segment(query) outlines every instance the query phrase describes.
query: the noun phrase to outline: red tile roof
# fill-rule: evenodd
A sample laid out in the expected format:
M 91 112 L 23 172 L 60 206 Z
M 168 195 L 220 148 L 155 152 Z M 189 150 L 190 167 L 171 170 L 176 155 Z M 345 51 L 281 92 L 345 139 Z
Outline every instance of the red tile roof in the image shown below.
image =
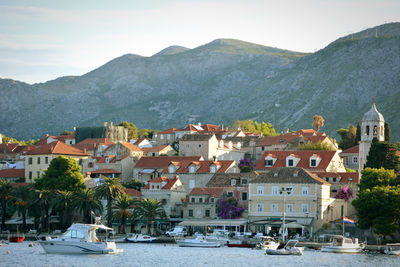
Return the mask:
M 166 184 L 160 189 L 167 190 L 168 190 L 172 188 L 174 184 L 178 181 L 179 178 L 178 177 L 172 178 L 161 177 L 157 177 L 148 181 L 148 183 L 142 188 L 145 189 L 149 189 L 150 187 L 150 183 L 159 183 L 166 182 Z
M 210 167 L 213 163 L 214 164 L 218 166 L 222 166 L 218 169 L 217 173 L 225 173 L 229 167 L 233 165 L 235 161 L 233 160 L 220 160 L 215 162 L 213 161 L 186 161 L 172 162 L 172 161 L 169 163 L 180 167 L 174 172 L 178 174 L 181 173 L 189 173 L 190 168 L 189 167 L 192 163 L 196 166 L 200 166 L 195 173 L 211 173 L 210 171 Z M 162 173 L 169 173 L 168 169 L 168 165 L 163 169 Z
M 156 133 L 159 134 L 171 134 L 173 133 L 178 129 L 174 128 L 169 128 L 169 129 Z
M 281 167 L 286 167 L 286 158 L 291 155 L 295 157 L 300 159 L 299 163 L 294 167 L 307 169 L 312 170 L 325 170 L 330 163 L 336 152 L 336 151 L 312 150 L 301 150 L 297 151 L 265 151 L 263 155 L 258 162 L 255 169 L 267 169 Z M 317 155 L 322 159 L 316 167 L 310 167 L 310 159 L 315 153 Z M 277 159 L 272 167 L 265 167 L 264 163 L 265 159 L 269 155 L 272 157 Z
M 85 153 L 81 150 L 66 144 L 60 141 L 56 141 L 51 143 L 39 146 L 36 148 L 31 150 L 26 153 L 28 155 L 38 155 L 51 154 L 68 155 L 83 156 L 87 156 L 90 154 Z
M 131 188 L 125 188 L 125 191 L 127 195 L 134 197 L 140 197 L 142 195 L 141 192 L 135 189 Z
M 65 140 L 68 139 L 75 139 L 75 135 L 73 134 L 69 135 L 65 135 L 55 136 L 46 135 L 43 139 L 42 137 L 38 142 L 37 145 L 42 145 L 47 144 L 47 139 L 50 138 L 60 141 L 65 143 Z
M 119 142 L 121 145 L 125 147 L 131 151 L 139 152 L 143 152 L 140 148 L 135 145 L 128 142 Z
M 92 158 L 96 160 L 96 163 L 107 163 L 107 162 L 106 159 L 109 158 L 109 162 L 108 163 L 116 163 L 117 159 L 117 157 L 113 155 L 106 155 L 108 156 L 98 157 L 92 156 Z M 122 156 L 121 159 L 122 160 L 126 158 L 127 157 L 129 156 Z
M 0 153 L 11 153 L 20 145 L 17 143 L 3 143 L 5 144 L 0 144 Z
M 359 181 L 359 173 L 357 172 L 312 172 L 322 179 L 326 177 L 336 177 L 340 178 L 340 183 L 358 183 Z
M 184 156 L 160 156 L 158 157 L 141 157 L 134 167 L 135 168 L 165 168 L 172 161 L 180 161 L 184 160 L 193 161 L 199 161 L 201 158 L 201 156 L 188 156 L 190 157 Z
M 159 152 L 163 150 L 168 147 L 170 146 L 168 145 L 159 145 L 161 146 L 151 147 L 143 147 L 142 150 L 144 153 Z
M 341 154 L 358 154 L 359 152 L 359 145 L 357 145 L 352 147 L 351 147 L 341 152 Z
M 287 134 L 286 134 L 278 136 L 266 136 L 262 139 L 263 140 L 256 145 L 258 147 L 265 146 L 269 146 L 279 144 L 286 144 L 290 142 L 291 142 L 300 136 L 294 133 L 289 133 Z
M 112 169 L 100 169 L 98 170 L 92 171 L 89 173 L 96 174 L 120 174 L 120 172 Z
M 190 195 L 209 195 L 216 198 L 220 197 L 224 191 L 224 188 L 222 187 L 201 187 L 197 188 L 193 188 L 189 194 Z
M 25 169 L 1 169 L 0 172 L 0 177 L 3 178 L 20 178 L 25 177 Z

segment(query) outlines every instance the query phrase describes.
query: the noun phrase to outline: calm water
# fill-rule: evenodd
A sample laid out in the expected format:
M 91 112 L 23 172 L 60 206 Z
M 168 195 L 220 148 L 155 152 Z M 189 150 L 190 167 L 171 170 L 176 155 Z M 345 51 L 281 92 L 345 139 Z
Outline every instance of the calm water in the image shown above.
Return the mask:
M 39 245 L 32 247 L 27 246 L 31 242 L 25 242 L 20 244 L 10 244 L 4 247 L 0 247 L 0 266 L 83 266 L 87 267 L 94 266 L 159 266 L 163 267 L 168 266 L 249 266 L 323 266 L 389 266 L 391 267 L 400 266 L 400 257 L 383 255 L 361 254 L 348 255 L 340 254 L 323 253 L 318 251 L 305 251 L 303 256 L 278 256 L 264 255 L 263 251 L 244 248 L 181 248 L 174 244 L 139 244 L 121 243 L 116 246 L 125 250 L 124 252 L 116 255 L 67 255 L 45 254 L 43 250 Z

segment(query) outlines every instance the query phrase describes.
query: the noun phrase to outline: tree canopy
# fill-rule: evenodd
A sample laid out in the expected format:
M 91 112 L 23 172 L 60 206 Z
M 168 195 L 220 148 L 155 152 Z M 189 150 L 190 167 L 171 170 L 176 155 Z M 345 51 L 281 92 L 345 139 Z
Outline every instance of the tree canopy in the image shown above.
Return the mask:
M 70 191 L 74 191 L 85 188 L 84 182 L 84 178 L 81 172 L 81 169 L 77 162 L 74 159 L 63 156 L 59 156 L 51 161 L 48 169 L 44 171 L 43 175 L 35 181 L 35 188 L 42 190 L 53 190 Z
M 324 119 L 321 115 L 317 115 L 317 114 L 313 116 L 313 120 L 312 125 L 316 130 L 318 132 L 320 128 L 324 126 Z
M 374 138 L 371 145 L 367 158 L 366 167 L 375 168 L 382 168 L 395 170 L 395 172 L 399 172 L 399 158 L 396 154 L 396 148 L 394 145 L 384 142 L 379 142 L 377 138 Z
M 267 123 L 263 121 L 260 123 L 256 122 L 258 121 L 249 120 L 245 120 L 241 121 L 242 120 L 237 120 L 233 123 L 232 128 L 234 129 L 238 129 L 239 127 L 242 131 L 247 132 L 254 133 L 258 134 L 261 133 L 265 136 L 274 136 L 279 135 L 275 130 L 272 125 L 271 123 Z
M 354 125 L 350 124 L 347 129 L 341 128 L 337 130 L 338 135 L 341 137 L 341 141 L 339 143 L 339 147 L 343 150 L 344 150 L 357 145 L 358 144 L 357 137 L 357 129 Z
M 303 144 L 299 144 L 297 147 L 298 150 L 319 150 L 330 151 L 334 151 L 337 149 L 331 145 L 332 144 L 324 143 L 322 141 L 318 141 L 316 142 L 308 142 Z
M 137 139 L 138 137 L 138 131 L 136 126 L 132 123 L 126 121 L 122 121 L 118 126 L 122 126 L 128 130 L 128 139 Z

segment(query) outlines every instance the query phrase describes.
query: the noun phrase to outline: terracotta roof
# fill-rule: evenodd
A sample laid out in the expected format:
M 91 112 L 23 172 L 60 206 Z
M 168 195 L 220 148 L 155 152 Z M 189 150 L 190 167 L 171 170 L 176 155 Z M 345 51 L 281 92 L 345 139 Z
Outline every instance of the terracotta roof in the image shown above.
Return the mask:
M 192 163 L 196 166 L 200 166 L 196 171 L 195 173 L 210 173 L 210 168 L 213 163 L 217 166 L 221 166 L 220 167 L 217 172 L 218 173 L 225 173 L 229 167 L 233 165 L 235 161 L 233 160 L 220 160 L 215 162 L 213 161 L 189 161 L 186 160 L 182 161 L 176 162 L 171 161 L 162 171 L 162 173 L 169 173 L 168 166 L 169 164 L 173 164 L 175 166 L 179 166 L 179 168 L 174 172 L 178 174 L 181 173 L 189 173 L 190 168 L 189 167 Z
M 190 157 L 184 156 L 160 156 L 158 157 L 141 157 L 134 167 L 135 168 L 165 168 L 172 161 L 180 161 L 184 160 L 193 161 L 199 161 L 201 158 L 201 156 L 188 156 Z
M 171 134 L 173 133 L 178 129 L 174 128 L 169 128 L 169 129 L 156 133 L 159 134 Z
M 60 141 L 56 141 L 51 143 L 39 146 L 36 148 L 31 150 L 26 153 L 28 155 L 39 155 L 50 154 L 69 155 L 83 156 L 87 156 L 90 154 L 85 153 L 81 150 L 66 144 Z
M 314 174 L 302 168 L 289 168 L 285 167 L 283 168 L 277 168 L 267 173 L 262 173 L 251 182 L 249 183 L 315 183 L 329 185 L 331 184 Z
M 142 150 L 144 153 L 159 152 L 163 150 L 168 147 L 170 147 L 170 145 L 159 145 L 161 146 L 151 147 L 146 147 L 142 148 Z
M 128 142 L 119 142 L 121 145 L 125 147 L 131 151 L 142 152 L 142 150 L 138 147 L 137 146 L 132 144 Z
M 73 134 L 69 135 L 67 135 L 53 136 L 47 135 L 43 138 L 39 139 L 37 145 L 42 145 L 47 144 L 47 139 L 50 138 L 60 141 L 65 143 L 65 140 L 68 139 L 75 139 L 75 135 Z
M 264 137 L 261 142 L 260 142 L 255 146 L 259 147 L 264 146 L 269 146 L 279 144 L 285 144 L 289 143 L 293 141 L 297 138 L 299 138 L 299 135 L 294 133 L 289 133 L 287 134 L 286 134 L 278 136 L 264 136 Z
M 1 169 L 0 172 L 0 177 L 3 178 L 20 178 L 25 177 L 25 169 Z
M 115 144 L 112 141 L 107 138 L 88 138 L 78 143 L 79 144 Z
M 134 197 L 140 197 L 142 195 L 141 192 L 135 189 L 131 188 L 126 188 L 124 189 L 127 195 Z
M 172 188 L 175 183 L 176 183 L 179 178 L 178 177 L 172 178 L 161 177 L 157 177 L 148 181 L 148 183 L 142 188 L 145 189 L 149 189 L 150 187 L 150 183 L 159 183 L 166 182 L 166 184 L 160 189 L 167 190 L 168 190 Z
M 0 153 L 12 153 L 17 146 L 18 148 L 19 144 L 17 143 L 3 143 L 5 144 L 0 144 Z
M 341 152 L 341 154 L 359 154 L 359 145 L 358 145 L 351 147 Z
M 259 173 L 255 171 L 251 172 L 245 173 L 217 173 L 213 175 L 206 185 L 208 187 L 226 187 L 231 186 L 231 183 L 232 179 L 238 180 L 237 181 L 236 186 L 240 186 L 240 180 L 244 178 L 245 179 L 247 179 L 248 183 L 250 182 L 259 175 Z M 242 186 L 246 186 L 248 185 L 244 185 Z
M 198 188 L 193 188 L 189 194 L 190 195 L 209 195 L 216 198 L 220 197 L 223 193 L 224 192 L 224 188 L 220 187 L 200 187 Z
M 340 178 L 340 183 L 358 183 L 359 181 L 359 173 L 357 172 L 312 172 L 322 179 L 326 177 L 335 177 Z
M 265 151 L 263 155 L 258 162 L 255 169 L 267 169 L 281 167 L 286 167 L 286 158 L 291 155 L 297 158 L 301 158 L 299 162 L 295 167 L 313 170 L 325 170 L 330 163 L 336 152 L 336 151 L 312 150 L 307 150 L 289 151 L 283 150 L 285 151 Z M 318 155 L 322 159 L 317 166 L 313 167 L 310 166 L 310 159 L 314 154 Z M 265 159 L 270 154 L 272 158 L 276 158 L 275 164 L 271 167 L 265 167 L 264 163 Z
M 298 134 L 300 134 L 304 136 L 317 135 L 321 136 L 326 134 L 322 132 L 318 132 L 313 129 L 302 129 L 295 132 Z
M 112 169 L 100 169 L 98 170 L 92 171 L 89 173 L 96 174 L 120 174 L 120 172 Z

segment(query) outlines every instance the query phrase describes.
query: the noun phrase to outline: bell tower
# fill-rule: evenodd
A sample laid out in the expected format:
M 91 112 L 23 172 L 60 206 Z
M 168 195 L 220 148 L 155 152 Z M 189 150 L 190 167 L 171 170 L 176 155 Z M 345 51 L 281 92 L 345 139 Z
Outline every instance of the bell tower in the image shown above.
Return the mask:
M 371 145 L 373 138 L 377 138 L 379 142 L 385 140 L 384 132 L 385 134 L 384 127 L 385 122 L 383 116 L 377 109 L 374 102 L 372 106 L 368 112 L 364 114 L 361 125 L 361 140 L 359 144 L 359 173 L 361 176 L 361 171 L 366 163 L 367 158 Z

